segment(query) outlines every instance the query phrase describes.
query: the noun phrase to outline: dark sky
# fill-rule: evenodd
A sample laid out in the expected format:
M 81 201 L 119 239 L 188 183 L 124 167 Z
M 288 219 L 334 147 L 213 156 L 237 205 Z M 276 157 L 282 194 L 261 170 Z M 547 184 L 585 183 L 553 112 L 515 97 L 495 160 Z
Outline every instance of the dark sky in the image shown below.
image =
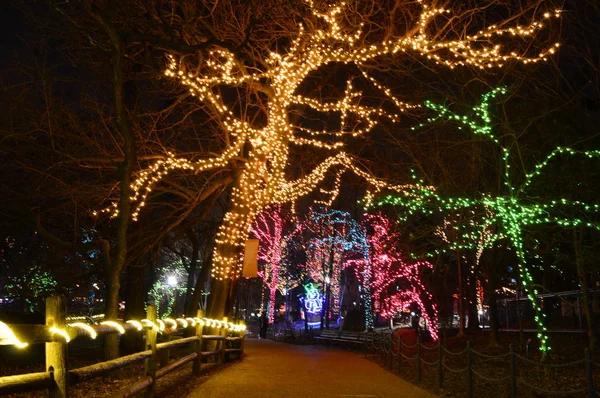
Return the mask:
M 8 61 L 9 55 L 23 45 L 20 39 L 20 36 L 26 28 L 24 24 L 23 17 L 20 11 L 13 6 L 10 1 L 4 0 L 6 1 L 0 1 L 0 37 L 1 42 L 0 49 L 0 61 L 4 64 Z

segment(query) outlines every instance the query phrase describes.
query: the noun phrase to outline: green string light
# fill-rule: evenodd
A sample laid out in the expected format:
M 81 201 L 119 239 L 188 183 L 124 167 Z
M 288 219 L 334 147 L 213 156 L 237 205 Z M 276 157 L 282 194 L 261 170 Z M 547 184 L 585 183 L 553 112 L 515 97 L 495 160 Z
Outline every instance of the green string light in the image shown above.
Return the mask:
M 523 181 L 520 185 L 516 186 L 511 183 L 510 150 L 502 145 L 498 137 L 494 136 L 490 113 L 490 100 L 507 92 L 502 86 L 484 94 L 480 104 L 472 108 L 474 116 L 458 115 L 445 106 L 427 100 L 424 105 L 438 114 L 413 129 L 422 127 L 439 119 L 452 121 L 458 124 L 459 129 L 466 128 L 476 135 L 482 136 L 490 140 L 502 150 L 503 176 L 504 195 L 483 194 L 480 198 L 475 199 L 463 197 L 443 197 L 433 190 L 425 188 L 426 184 L 413 173 L 413 178 L 418 181 L 414 188 L 398 196 L 388 196 L 373 205 L 379 206 L 387 204 L 404 207 L 405 211 L 401 219 L 405 220 L 411 215 L 417 213 L 431 215 L 437 212 L 455 212 L 469 210 L 478 215 L 477 221 L 470 220 L 469 229 L 464 226 L 456 228 L 462 231 L 460 242 L 452 242 L 450 249 L 477 250 L 494 247 L 499 240 L 505 240 L 514 251 L 518 259 L 518 270 L 522 285 L 535 311 L 535 320 L 539 328 L 540 350 L 545 353 L 550 350 L 545 322 L 545 315 L 536 300 L 537 291 L 534 287 L 533 278 L 528 268 L 524 243 L 524 231 L 526 227 L 542 224 L 553 223 L 565 227 L 587 227 L 600 230 L 600 224 L 587 221 L 581 218 L 556 215 L 557 210 L 577 210 L 581 213 L 596 214 L 600 213 L 600 205 L 564 199 L 550 200 L 543 203 L 538 199 L 534 200 L 525 194 L 525 190 L 555 157 L 579 155 L 592 159 L 600 159 L 600 150 L 580 151 L 564 147 L 557 147 L 530 171 L 525 173 Z M 426 256 L 434 256 L 446 250 L 436 250 Z M 487 239 L 481 239 L 482 234 L 488 234 Z

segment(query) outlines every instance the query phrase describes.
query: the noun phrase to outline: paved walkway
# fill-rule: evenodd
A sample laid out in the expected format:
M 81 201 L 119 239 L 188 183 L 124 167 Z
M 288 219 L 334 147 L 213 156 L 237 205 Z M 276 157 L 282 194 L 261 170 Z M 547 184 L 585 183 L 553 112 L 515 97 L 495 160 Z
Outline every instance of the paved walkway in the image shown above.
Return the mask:
M 191 398 L 215 398 L 219 397 L 236 398 L 303 397 L 349 397 L 380 398 L 389 397 L 430 398 L 434 395 L 403 380 L 357 353 L 321 347 L 293 345 L 264 340 L 246 339 L 244 359 L 211 376 L 208 380 L 187 396 Z

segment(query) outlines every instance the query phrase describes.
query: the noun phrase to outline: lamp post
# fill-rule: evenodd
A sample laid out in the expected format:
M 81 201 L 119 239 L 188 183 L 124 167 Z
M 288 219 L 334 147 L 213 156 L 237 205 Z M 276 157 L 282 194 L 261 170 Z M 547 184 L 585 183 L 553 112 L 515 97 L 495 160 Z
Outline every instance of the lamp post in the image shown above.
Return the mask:
M 177 294 L 177 289 L 174 288 L 177 286 L 178 281 L 176 276 L 174 275 L 169 275 L 167 278 L 167 285 L 171 287 L 173 290 L 173 306 L 172 304 L 171 312 L 175 315 L 176 306 Z

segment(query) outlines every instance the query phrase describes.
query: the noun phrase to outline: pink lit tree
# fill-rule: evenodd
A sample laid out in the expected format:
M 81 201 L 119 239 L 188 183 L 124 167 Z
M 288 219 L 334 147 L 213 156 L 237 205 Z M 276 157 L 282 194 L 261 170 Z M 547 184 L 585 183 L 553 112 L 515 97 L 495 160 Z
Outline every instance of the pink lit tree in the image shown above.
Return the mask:
M 379 213 L 371 214 L 366 213 L 362 221 L 361 225 L 366 233 L 367 251 L 361 258 L 349 260 L 346 266 L 353 266 L 358 281 L 364 286 L 369 286 L 375 309 L 382 317 L 390 317 L 399 312 L 409 309 L 413 303 L 417 305 L 428 326 L 433 339 L 438 340 L 438 311 L 432 296 L 426 288 L 421 279 L 422 271 L 433 268 L 432 264 L 425 261 L 409 262 L 404 259 L 399 249 L 399 242 L 400 234 L 396 229 L 396 223 Z
M 268 321 L 271 325 L 274 321 L 274 315 L 276 294 L 280 281 L 280 271 L 282 263 L 282 252 L 285 246 L 283 233 L 285 222 L 281 206 L 276 205 L 271 208 L 260 213 L 256 218 L 251 227 L 251 234 L 259 240 L 258 258 L 261 269 L 258 273 L 269 292 Z

